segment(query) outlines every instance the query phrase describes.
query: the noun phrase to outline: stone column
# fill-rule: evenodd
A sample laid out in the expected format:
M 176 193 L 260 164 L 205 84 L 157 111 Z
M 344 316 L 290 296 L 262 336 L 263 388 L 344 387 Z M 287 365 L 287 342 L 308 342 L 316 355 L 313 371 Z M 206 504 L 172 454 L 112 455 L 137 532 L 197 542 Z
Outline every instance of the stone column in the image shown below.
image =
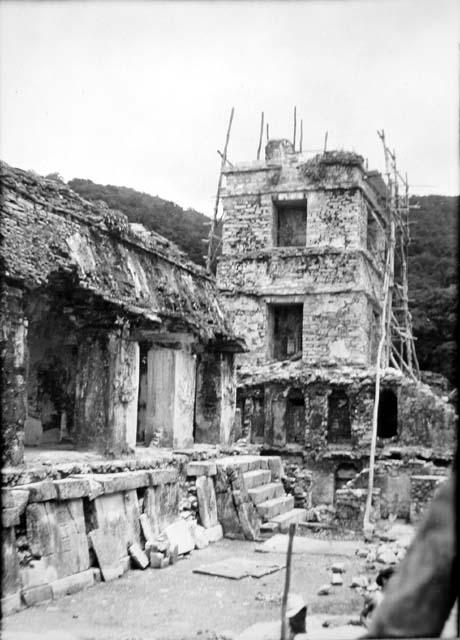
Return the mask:
M 185 448 L 193 445 L 193 429 L 195 402 L 196 356 L 183 349 L 176 349 L 154 346 L 148 351 L 147 376 L 146 439 L 146 445 L 152 441 L 156 445 L 167 447 Z
M 215 351 L 210 351 L 202 354 L 197 370 L 197 386 L 195 420 L 195 439 L 196 443 L 217 444 L 230 444 L 234 436 L 234 428 L 236 397 L 236 377 L 233 354 Z
M 23 463 L 24 435 L 24 424 L 27 413 L 27 386 L 26 382 L 27 350 L 27 322 L 23 310 L 23 291 L 17 288 L 5 285 L 2 292 L 0 314 L 1 325 L 0 342 L 1 370 L 1 385 L 2 389 L 1 400 L 2 444 L 2 460 L 4 465 L 16 465 Z
M 75 414 L 77 445 L 81 447 L 94 448 L 104 452 L 118 455 L 134 449 L 136 442 L 137 412 L 139 375 L 139 344 L 129 340 L 127 328 L 104 333 L 99 331 L 85 336 L 81 341 L 79 347 L 77 370 Z

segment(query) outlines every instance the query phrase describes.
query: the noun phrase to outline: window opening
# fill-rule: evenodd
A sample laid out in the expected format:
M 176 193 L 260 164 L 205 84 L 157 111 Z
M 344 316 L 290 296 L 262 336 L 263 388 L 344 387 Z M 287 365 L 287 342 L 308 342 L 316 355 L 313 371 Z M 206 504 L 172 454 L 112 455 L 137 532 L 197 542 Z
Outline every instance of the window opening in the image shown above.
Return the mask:
M 328 442 L 333 443 L 339 443 L 344 441 L 348 441 L 351 437 L 351 427 L 349 407 L 349 400 L 347 394 L 341 390 L 336 390 L 331 393 L 328 398 Z

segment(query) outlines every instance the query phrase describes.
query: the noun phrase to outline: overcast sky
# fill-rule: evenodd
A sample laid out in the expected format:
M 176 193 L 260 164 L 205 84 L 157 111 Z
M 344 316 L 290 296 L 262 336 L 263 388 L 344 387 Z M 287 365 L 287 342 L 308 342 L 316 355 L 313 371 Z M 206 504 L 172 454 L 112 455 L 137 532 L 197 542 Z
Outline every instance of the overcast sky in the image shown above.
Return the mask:
M 43 174 L 57 171 L 67 180 L 77 177 L 132 187 L 212 214 L 220 161 L 216 151 L 223 148 L 230 108 L 236 106 L 228 157 L 234 162 L 256 159 L 260 112 L 264 110 L 270 125 L 270 137 L 292 137 L 293 105 L 304 122 L 304 149 L 320 149 L 328 130 L 328 147 L 355 150 L 369 159 L 369 167 L 383 169 L 383 156 L 376 130 L 384 127 L 390 145 L 396 149 L 401 171 L 408 171 L 413 193 L 459 194 L 458 167 L 459 12 L 456 0 L 354 0 L 313 2 L 51 2 L 1 2 L 0 7 L 0 117 L 0 157 L 8 163 Z

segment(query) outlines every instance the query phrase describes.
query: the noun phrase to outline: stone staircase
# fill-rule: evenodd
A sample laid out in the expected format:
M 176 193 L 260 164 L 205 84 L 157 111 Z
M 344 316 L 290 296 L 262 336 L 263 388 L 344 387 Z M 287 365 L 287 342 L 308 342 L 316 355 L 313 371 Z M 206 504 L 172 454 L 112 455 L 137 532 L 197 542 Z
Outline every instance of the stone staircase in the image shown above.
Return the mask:
M 287 532 L 291 523 L 305 522 L 306 518 L 306 509 L 294 508 L 294 497 L 286 494 L 281 479 L 283 472 L 281 459 L 276 456 L 234 456 L 234 457 L 218 460 L 217 464 L 225 464 L 234 467 L 239 467 L 242 471 L 245 487 L 262 521 L 261 532 L 280 533 Z

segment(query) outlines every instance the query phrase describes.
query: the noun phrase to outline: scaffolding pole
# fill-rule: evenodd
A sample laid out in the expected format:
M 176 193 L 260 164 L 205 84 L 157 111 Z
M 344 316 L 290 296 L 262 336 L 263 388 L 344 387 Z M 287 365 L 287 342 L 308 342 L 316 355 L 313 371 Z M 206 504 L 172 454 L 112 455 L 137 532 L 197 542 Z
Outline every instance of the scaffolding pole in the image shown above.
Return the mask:
M 230 134 L 234 113 L 234 107 L 232 107 L 227 130 L 224 148 L 221 159 L 221 163 L 218 182 L 214 212 L 211 226 L 209 234 L 208 249 L 207 253 L 206 268 L 207 272 L 211 273 L 213 258 L 213 241 L 217 224 L 217 217 L 222 181 L 223 170 L 224 170 L 227 159 L 227 153 Z

